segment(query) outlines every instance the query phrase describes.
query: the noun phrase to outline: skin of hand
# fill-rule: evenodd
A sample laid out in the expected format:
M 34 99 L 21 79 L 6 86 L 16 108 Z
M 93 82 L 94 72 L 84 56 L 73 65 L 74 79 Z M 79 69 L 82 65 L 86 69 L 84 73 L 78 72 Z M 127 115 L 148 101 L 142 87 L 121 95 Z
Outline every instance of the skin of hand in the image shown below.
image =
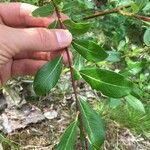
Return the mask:
M 67 58 L 66 53 L 62 50 L 71 44 L 72 38 L 71 34 L 68 30 L 58 29 L 54 29 L 50 30 L 45 28 L 57 18 L 55 14 L 47 18 L 46 17 L 42 18 L 40 17 L 36 18 L 31 15 L 32 11 L 34 11 L 37 7 L 29 4 L 21 3 L 0 3 L 0 85 L 6 84 L 6 81 L 12 77 L 17 76 L 30 75 L 34 75 L 40 67 L 48 61 L 52 59 L 59 54 L 63 54 L 64 62 L 67 63 Z M 62 14 L 62 20 L 68 19 L 68 17 Z

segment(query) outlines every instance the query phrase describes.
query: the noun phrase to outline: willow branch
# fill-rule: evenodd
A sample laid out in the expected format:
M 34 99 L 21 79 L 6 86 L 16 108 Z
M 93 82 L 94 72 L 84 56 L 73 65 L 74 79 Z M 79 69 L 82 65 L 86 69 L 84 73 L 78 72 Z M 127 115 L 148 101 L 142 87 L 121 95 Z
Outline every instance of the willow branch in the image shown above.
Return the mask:
M 121 9 L 118 13 L 119 13 L 124 16 L 127 16 L 135 18 L 141 20 L 149 22 L 150 21 L 150 17 L 148 16 L 143 16 L 136 14 L 122 11 Z
M 80 105 L 77 94 L 77 89 L 76 84 L 74 78 L 73 71 L 73 67 L 71 57 L 69 51 L 69 49 L 67 48 L 65 48 L 65 52 L 66 50 L 69 65 L 71 77 L 72 86 L 76 102 L 76 108 L 78 113 L 79 111 L 79 117 L 81 125 L 81 129 L 83 133 L 85 141 L 86 150 L 88 150 L 88 141 L 86 137 L 86 133 L 84 128 L 84 124 L 82 119 L 82 115 Z M 52 0 L 53 4 L 55 8 L 55 12 L 56 12 L 60 28 L 62 29 L 66 29 L 66 28 L 62 21 L 60 12 L 57 6 L 54 1 L 55 0 Z
M 105 10 L 103 11 L 97 12 L 94 14 L 83 18 L 83 20 L 91 19 L 94 18 L 98 17 L 103 16 L 114 13 L 117 13 L 121 10 L 125 8 L 127 8 L 131 7 L 131 4 L 127 4 L 129 5 L 120 6 L 109 10 Z
M 131 7 L 131 4 L 127 4 L 129 5 L 121 6 L 108 10 L 104 10 L 104 11 L 97 12 L 94 14 L 83 18 L 83 20 L 91 19 L 94 18 L 103 16 L 115 13 L 121 14 L 121 15 L 135 18 L 143 21 L 147 21 L 150 22 L 150 17 L 148 16 L 143 16 L 136 14 L 123 11 L 124 8 L 128 8 Z

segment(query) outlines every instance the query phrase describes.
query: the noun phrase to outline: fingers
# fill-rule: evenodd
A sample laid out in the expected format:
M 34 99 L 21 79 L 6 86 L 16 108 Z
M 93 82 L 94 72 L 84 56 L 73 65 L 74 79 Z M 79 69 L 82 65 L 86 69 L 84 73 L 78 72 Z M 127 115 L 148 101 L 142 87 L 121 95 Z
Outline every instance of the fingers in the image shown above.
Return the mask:
M 27 51 L 40 51 L 38 50 L 47 51 L 54 51 L 63 49 L 71 44 L 72 38 L 72 36 L 68 30 L 59 29 L 47 30 L 49 29 L 40 28 L 36 28 L 20 29 L 16 29 L 8 27 L 1 25 L 0 30 L 0 38 L 1 44 L 3 44 L 7 46 L 7 49 L 9 49 L 10 53 L 14 53 L 16 54 L 20 52 Z
M 14 57 L 14 60 L 26 59 L 41 60 L 48 61 L 53 59 L 57 56 L 59 55 L 63 55 L 64 64 L 68 64 L 68 60 L 67 55 L 64 50 L 62 51 L 63 50 L 56 52 L 23 52 L 19 54 Z M 72 55 L 70 51 L 70 55 L 72 58 Z
M 12 73 L 11 71 L 12 76 L 18 76 L 31 75 L 35 75 L 36 73 L 47 61 L 37 60 L 25 59 L 21 59 L 23 60 L 15 60 L 12 65 Z
M 45 61 L 39 60 L 41 61 L 36 60 L 22 59 L 23 60 L 18 60 L 12 61 L 12 60 L 5 65 L 0 67 L 0 86 L 5 84 L 7 81 L 8 80 L 12 77 L 18 76 L 31 75 L 35 75 L 36 73 L 47 61 Z
M 62 49 L 69 46 L 71 44 L 72 38 L 71 34 L 67 30 L 57 29 L 50 30 L 41 28 L 32 28 L 28 29 L 19 29 L 17 33 L 18 37 L 16 40 L 18 48 L 23 51 L 25 50 L 34 51 L 38 51 L 39 49 L 45 51 L 54 51 Z M 21 39 L 22 41 L 19 40 Z
M 0 3 L 0 16 L 1 16 L 4 23 L 9 26 L 14 27 L 46 27 L 51 23 L 57 18 L 55 14 L 50 17 L 47 18 L 47 17 L 42 18 L 38 17 L 39 18 L 32 17 L 32 11 L 33 11 L 38 7 L 29 4 L 21 3 Z M 68 17 L 62 14 L 62 19 L 64 20 L 68 19 Z

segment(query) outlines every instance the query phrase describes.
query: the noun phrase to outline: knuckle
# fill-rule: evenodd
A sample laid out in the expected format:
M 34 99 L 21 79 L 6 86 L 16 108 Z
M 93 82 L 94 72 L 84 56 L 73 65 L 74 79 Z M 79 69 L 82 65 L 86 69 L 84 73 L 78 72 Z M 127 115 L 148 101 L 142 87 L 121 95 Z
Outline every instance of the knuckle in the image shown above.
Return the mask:
M 48 30 L 46 29 L 41 28 L 37 28 L 36 30 L 37 34 L 37 36 L 39 39 L 40 43 L 45 50 L 47 50 L 51 49 L 49 42 L 50 44 L 50 35 Z

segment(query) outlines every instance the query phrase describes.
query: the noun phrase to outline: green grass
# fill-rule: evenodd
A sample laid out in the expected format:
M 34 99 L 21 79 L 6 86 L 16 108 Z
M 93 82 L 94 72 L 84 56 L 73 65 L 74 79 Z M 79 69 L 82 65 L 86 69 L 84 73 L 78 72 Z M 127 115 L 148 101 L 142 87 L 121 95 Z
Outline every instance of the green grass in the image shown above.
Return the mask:
M 6 150 L 7 149 L 20 150 L 20 145 L 17 143 L 11 140 L 10 140 L 6 137 L 4 137 L 0 132 L 0 143 L 4 146 L 2 147 Z
M 123 104 L 115 108 L 111 108 L 107 102 L 99 102 L 101 103 L 96 103 L 95 106 L 94 106 L 98 113 L 102 114 L 106 120 L 111 120 L 115 121 L 121 125 L 128 128 L 132 131 L 137 134 L 141 134 L 147 138 L 150 139 L 150 105 L 149 105 L 145 108 L 146 112 L 145 114 L 135 110 L 127 105 L 128 104 Z

